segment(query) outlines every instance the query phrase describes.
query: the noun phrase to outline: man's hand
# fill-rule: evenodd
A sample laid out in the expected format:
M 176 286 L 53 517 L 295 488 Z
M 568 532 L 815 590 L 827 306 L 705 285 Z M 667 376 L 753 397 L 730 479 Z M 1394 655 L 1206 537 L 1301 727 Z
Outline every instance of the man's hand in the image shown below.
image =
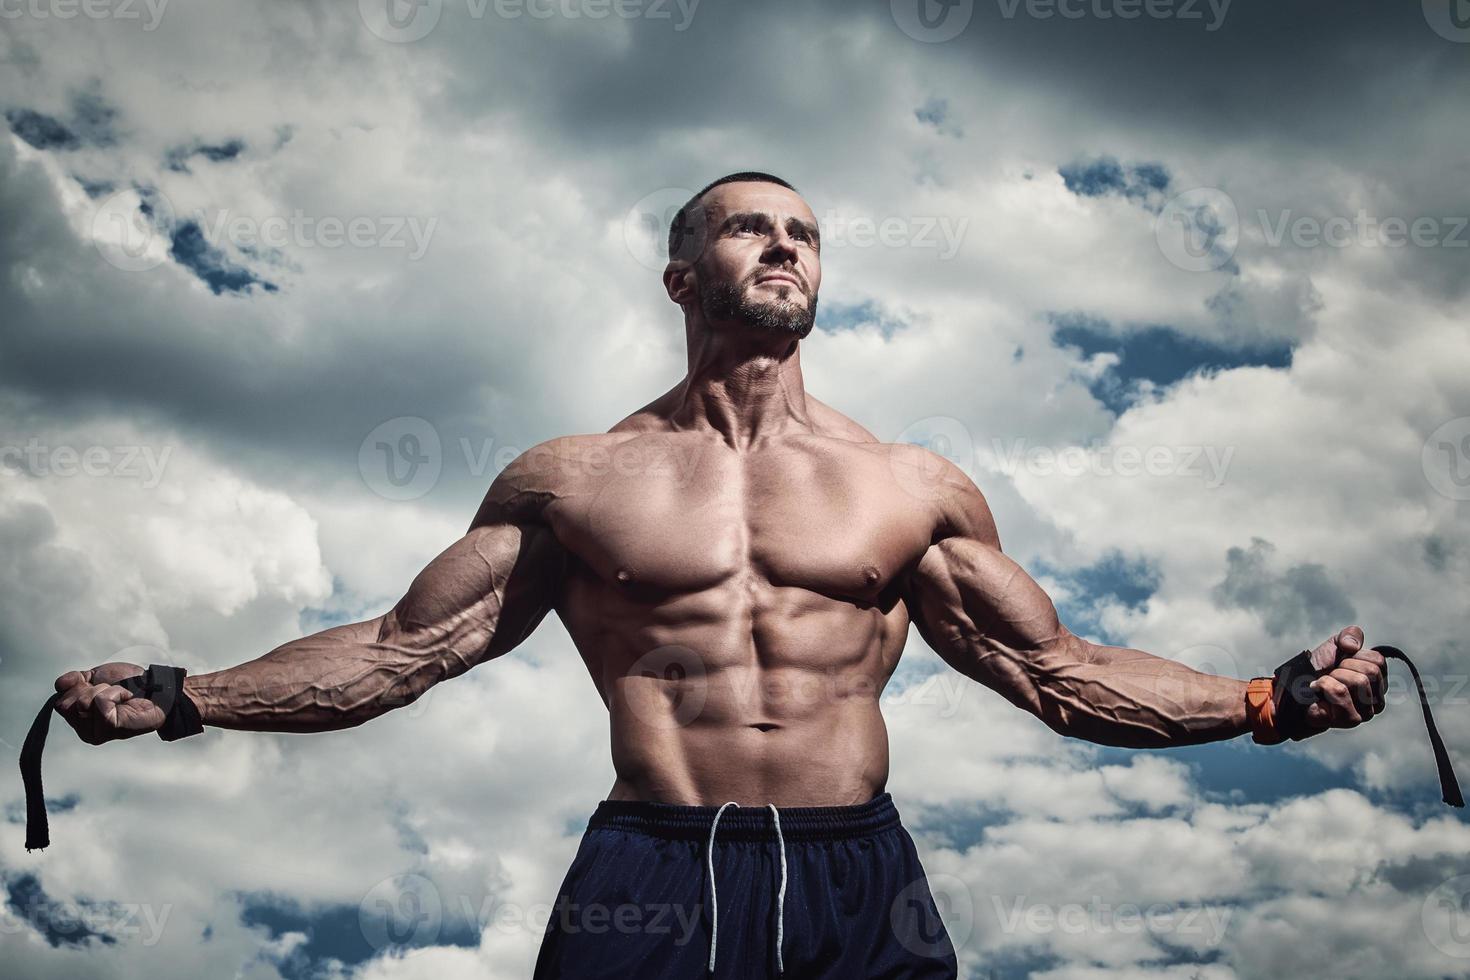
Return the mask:
M 110 741 L 134 737 L 159 729 L 165 721 L 164 712 L 150 700 L 135 696 L 117 683 L 123 680 L 144 674 L 144 668 L 131 663 L 113 662 L 82 671 L 70 671 L 57 678 L 54 688 L 63 695 L 56 704 L 56 710 L 86 743 L 97 745 Z
M 1357 626 L 1349 626 L 1316 647 L 1310 654 L 1312 666 L 1322 673 L 1309 687 L 1322 699 L 1307 708 L 1306 719 L 1310 724 L 1323 728 L 1353 728 L 1384 710 L 1387 679 L 1386 661 L 1382 654 L 1365 648 L 1363 630 Z

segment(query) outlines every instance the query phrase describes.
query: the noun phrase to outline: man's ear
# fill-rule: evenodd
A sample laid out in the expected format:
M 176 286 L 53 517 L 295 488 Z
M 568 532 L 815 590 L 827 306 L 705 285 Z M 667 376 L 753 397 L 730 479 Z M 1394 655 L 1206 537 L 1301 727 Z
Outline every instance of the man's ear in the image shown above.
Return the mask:
M 668 262 L 662 275 L 663 282 L 670 299 L 680 306 L 693 301 L 696 295 L 695 272 L 692 264 L 687 260 L 675 259 Z

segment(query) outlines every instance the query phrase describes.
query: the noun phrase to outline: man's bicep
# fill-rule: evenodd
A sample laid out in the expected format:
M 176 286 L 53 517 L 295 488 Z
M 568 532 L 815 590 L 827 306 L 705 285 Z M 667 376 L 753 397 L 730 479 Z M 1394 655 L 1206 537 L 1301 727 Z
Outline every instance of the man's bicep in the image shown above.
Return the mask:
M 1017 703 L 1029 706 L 1035 697 L 1027 660 L 1046 654 L 1072 637 L 1059 620 L 1053 603 L 1038 583 L 1018 564 L 993 545 L 968 537 L 952 536 L 932 544 L 910 575 L 905 598 L 912 618 L 922 637 L 944 660 L 960 672 L 998 690 Z
M 462 665 L 456 673 L 509 651 L 529 634 L 554 605 L 562 568 L 562 550 L 548 529 L 542 525 L 502 522 L 477 525 L 432 560 L 416 577 L 404 596 L 384 618 L 379 637 L 381 642 L 430 649 L 452 649 Z

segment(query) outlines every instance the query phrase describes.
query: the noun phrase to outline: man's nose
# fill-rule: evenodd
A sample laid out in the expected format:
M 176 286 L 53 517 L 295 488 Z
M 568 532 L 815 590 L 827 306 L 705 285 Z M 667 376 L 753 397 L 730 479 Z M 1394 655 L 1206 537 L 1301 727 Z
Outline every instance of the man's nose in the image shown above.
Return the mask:
M 767 240 L 767 245 L 762 257 L 766 261 L 773 264 L 778 262 L 795 264 L 798 253 L 795 242 L 784 229 L 776 229 Z

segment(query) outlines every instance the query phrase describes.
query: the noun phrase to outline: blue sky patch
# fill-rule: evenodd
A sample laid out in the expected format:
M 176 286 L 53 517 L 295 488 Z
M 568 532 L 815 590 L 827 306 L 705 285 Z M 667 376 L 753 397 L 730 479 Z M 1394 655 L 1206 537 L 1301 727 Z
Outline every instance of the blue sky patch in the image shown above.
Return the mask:
M 819 304 L 815 327 L 820 330 L 833 333 L 865 327 L 875 327 L 886 340 L 908 325 L 903 321 L 887 315 L 870 299 L 855 304 L 827 303 Z
M 80 903 L 55 901 L 48 896 L 35 875 L 24 873 L 7 879 L 5 883 L 7 907 L 16 915 L 27 922 L 39 932 L 54 949 L 61 946 L 84 947 L 94 939 L 105 945 L 115 945 L 117 941 L 116 937 L 91 929 L 87 920 L 96 921 L 97 913 L 107 912 L 111 903 Z M 122 920 L 122 915 L 109 912 L 106 917 Z
M 914 110 L 915 119 L 932 128 L 939 134 L 952 136 L 957 138 L 963 135 L 962 129 L 951 121 L 949 100 L 939 97 L 931 97 Z
M 224 293 L 247 294 L 253 286 L 258 285 L 268 292 L 278 292 L 278 286 L 258 277 L 248 269 L 230 261 L 223 252 L 207 241 L 197 221 L 190 220 L 177 225 L 172 233 L 171 257 L 190 270 L 218 296 Z
M 1124 333 L 1114 332 L 1106 321 L 1075 314 L 1051 314 L 1048 318 L 1053 325 L 1051 340 L 1056 347 L 1076 347 L 1085 358 L 1104 352 L 1116 353 L 1121 361 L 1088 384 L 1093 395 L 1115 414 L 1124 411 L 1140 397 L 1137 382 L 1143 379 L 1163 388 L 1195 374 L 1247 366 L 1264 366 L 1281 369 L 1291 366 L 1292 349 L 1289 344 L 1262 346 L 1227 347 L 1184 334 L 1170 327 L 1157 325 Z
M 1163 164 L 1147 162 L 1125 165 L 1110 156 L 1102 156 L 1089 161 L 1079 161 L 1059 167 L 1058 171 L 1069 191 L 1082 197 L 1120 196 L 1156 212 L 1162 208 L 1162 194 L 1169 188 L 1171 176 Z
M 6 111 L 6 119 L 14 134 L 36 149 L 74 150 L 81 145 L 81 140 L 70 128 L 54 117 L 28 109 L 18 109 Z
M 183 173 L 192 173 L 187 162 L 192 158 L 198 156 L 215 163 L 226 162 L 236 159 L 245 149 L 245 143 L 239 139 L 232 139 L 219 144 L 196 143 L 171 149 L 165 156 L 165 166 L 172 171 Z
M 290 980 L 310 980 L 334 959 L 350 967 L 365 962 L 382 951 L 368 939 L 365 929 L 363 906 L 345 904 L 308 908 L 293 900 L 269 893 L 241 895 L 241 922 L 248 927 L 265 929 L 273 940 L 292 932 L 303 933 L 307 938 L 278 966 L 282 976 Z M 440 945 L 475 947 L 479 942 L 478 928 L 464 922 L 459 908 L 445 907 L 408 907 L 386 910 L 393 919 L 403 918 L 404 926 L 400 934 L 390 928 L 383 934 L 392 942 L 390 947 L 399 949 Z M 374 911 L 370 906 L 365 913 L 369 915 Z
M 1157 590 L 1160 583 L 1160 572 L 1144 558 L 1129 558 L 1114 551 L 1092 565 L 1073 569 L 1058 568 L 1041 559 L 1032 561 L 1033 575 L 1044 575 L 1062 582 L 1074 594 L 1071 598 L 1057 600 L 1057 608 L 1060 619 L 1072 632 L 1109 645 L 1117 645 L 1119 640 L 1106 632 L 1100 624 L 1099 605 L 1106 603 L 1119 603 L 1133 610 L 1142 607 Z

